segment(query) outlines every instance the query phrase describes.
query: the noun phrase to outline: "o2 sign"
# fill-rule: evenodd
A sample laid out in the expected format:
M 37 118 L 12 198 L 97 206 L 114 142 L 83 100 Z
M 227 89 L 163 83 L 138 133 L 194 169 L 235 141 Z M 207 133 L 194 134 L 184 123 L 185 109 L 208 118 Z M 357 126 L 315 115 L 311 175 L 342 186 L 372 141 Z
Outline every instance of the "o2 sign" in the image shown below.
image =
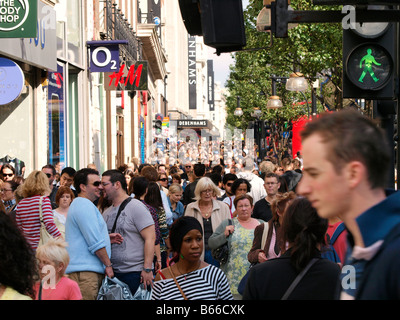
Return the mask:
M 120 62 L 119 57 L 119 44 L 126 44 L 128 41 L 88 41 L 87 43 L 90 48 L 90 72 L 113 72 L 118 71 Z

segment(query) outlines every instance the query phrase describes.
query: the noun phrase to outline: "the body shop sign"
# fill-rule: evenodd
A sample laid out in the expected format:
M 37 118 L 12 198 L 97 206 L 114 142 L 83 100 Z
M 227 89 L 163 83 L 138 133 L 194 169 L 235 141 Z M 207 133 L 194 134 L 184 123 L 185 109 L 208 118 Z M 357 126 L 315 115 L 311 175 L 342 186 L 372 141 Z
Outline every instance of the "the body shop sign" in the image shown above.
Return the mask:
M 0 0 L 0 38 L 36 38 L 37 16 L 37 0 Z

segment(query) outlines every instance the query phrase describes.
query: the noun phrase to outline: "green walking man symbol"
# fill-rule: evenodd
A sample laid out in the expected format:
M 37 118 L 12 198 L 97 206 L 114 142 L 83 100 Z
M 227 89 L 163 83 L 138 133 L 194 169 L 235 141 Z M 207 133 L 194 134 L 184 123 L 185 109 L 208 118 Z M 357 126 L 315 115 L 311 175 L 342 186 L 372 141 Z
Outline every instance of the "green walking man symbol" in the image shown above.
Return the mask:
M 372 54 L 371 55 L 372 51 L 371 49 L 367 49 L 367 53 L 369 53 L 363 57 L 360 62 L 360 69 L 364 68 L 363 67 L 363 62 L 365 62 L 364 70 L 363 71 L 358 81 L 361 82 L 363 82 L 363 80 L 367 73 L 369 73 L 372 78 L 375 82 L 379 81 L 379 80 L 375 75 L 373 70 L 372 69 L 372 64 L 374 64 L 378 66 L 382 65 L 381 64 L 377 62 Z

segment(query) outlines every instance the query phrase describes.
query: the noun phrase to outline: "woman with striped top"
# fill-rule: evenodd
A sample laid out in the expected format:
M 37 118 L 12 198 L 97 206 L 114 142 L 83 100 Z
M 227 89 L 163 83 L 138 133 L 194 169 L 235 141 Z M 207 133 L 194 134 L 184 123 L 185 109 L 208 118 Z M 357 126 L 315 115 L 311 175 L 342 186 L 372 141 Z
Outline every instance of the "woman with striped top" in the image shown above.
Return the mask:
M 37 249 L 40 239 L 40 230 L 41 226 L 40 217 L 40 202 L 41 202 L 44 225 L 51 236 L 55 238 L 61 237 L 61 233 L 56 226 L 53 215 L 51 203 L 48 197 L 44 195 L 51 193 L 50 192 L 48 178 L 42 171 L 33 171 L 27 178 L 22 186 L 22 194 L 24 198 L 18 203 L 16 211 L 16 222 L 19 228 L 27 240 L 33 250 Z
M 176 263 L 158 272 L 155 279 L 152 296 L 152 300 L 233 300 L 229 285 L 225 275 L 222 270 L 210 264 L 208 264 L 200 259 L 203 249 L 203 232 L 200 223 L 193 217 L 184 216 L 176 220 L 172 225 L 170 231 L 170 243 L 173 251 L 177 254 L 176 259 Z

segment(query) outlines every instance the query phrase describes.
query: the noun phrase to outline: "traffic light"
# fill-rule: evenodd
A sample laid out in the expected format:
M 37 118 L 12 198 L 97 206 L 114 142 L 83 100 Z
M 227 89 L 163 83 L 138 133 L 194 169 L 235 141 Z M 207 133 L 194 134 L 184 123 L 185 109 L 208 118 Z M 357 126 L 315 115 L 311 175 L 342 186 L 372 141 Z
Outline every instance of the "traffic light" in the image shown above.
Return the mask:
M 216 49 L 218 55 L 223 52 L 230 52 L 240 50 L 246 45 L 246 38 L 244 25 L 244 21 L 242 0 L 179 0 L 180 9 L 185 26 L 189 34 L 194 35 L 202 35 L 204 39 L 205 44 Z
M 375 23 L 375 30 L 365 28 L 351 29 L 343 30 L 343 98 L 362 98 L 372 100 L 382 100 L 395 99 L 396 92 L 397 48 L 397 32 L 395 23 Z
M 161 135 L 162 131 L 162 121 L 160 120 L 155 120 L 154 124 L 155 132 L 156 135 Z

